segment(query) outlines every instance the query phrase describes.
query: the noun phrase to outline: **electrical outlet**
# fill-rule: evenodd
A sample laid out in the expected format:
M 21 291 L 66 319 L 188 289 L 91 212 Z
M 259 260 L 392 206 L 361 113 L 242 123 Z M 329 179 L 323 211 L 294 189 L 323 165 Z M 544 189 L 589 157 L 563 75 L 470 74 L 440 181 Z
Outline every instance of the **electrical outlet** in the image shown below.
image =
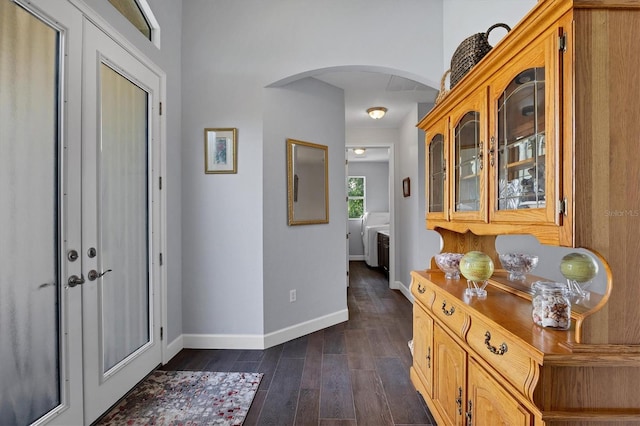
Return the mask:
M 291 290 L 290 291 L 290 303 L 292 303 L 296 301 L 296 291 L 297 290 L 293 289 Z

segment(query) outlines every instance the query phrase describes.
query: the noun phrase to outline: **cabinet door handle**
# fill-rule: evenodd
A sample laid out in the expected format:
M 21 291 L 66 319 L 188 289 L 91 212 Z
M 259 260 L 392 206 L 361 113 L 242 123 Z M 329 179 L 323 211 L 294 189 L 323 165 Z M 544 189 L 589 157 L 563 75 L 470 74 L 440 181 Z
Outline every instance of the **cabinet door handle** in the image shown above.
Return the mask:
M 428 347 L 427 356 L 426 354 L 427 366 L 429 368 L 431 368 L 431 363 L 430 365 L 431 360 L 431 356 L 430 353 L 431 349 L 432 348 Z
M 490 165 L 493 166 L 494 166 L 495 145 L 495 138 L 493 135 L 491 138 L 491 142 L 489 151 L 490 157 Z
M 479 162 L 479 169 L 482 170 L 483 168 L 483 143 L 484 142 L 480 141 L 478 149 L 478 155 L 477 155 Z
M 442 311 L 446 316 L 450 316 L 454 314 L 455 310 L 455 306 L 452 306 L 448 311 L 446 308 L 446 304 L 447 304 L 446 300 L 444 300 L 442 306 Z
M 472 426 L 472 402 L 470 399 L 468 402 L 468 409 L 466 415 L 467 419 L 466 424 L 466 426 Z
M 420 294 L 424 294 L 426 290 L 426 288 L 421 286 L 420 282 L 418 285 L 418 291 Z
M 503 342 L 499 347 L 492 346 L 490 343 L 491 335 L 489 331 L 488 330 L 485 334 L 485 344 L 488 350 L 492 353 L 498 355 L 503 355 L 508 351 L 508 347 L 506 343 Z
M 459 387 L 459 395 L 457 399 L 456 397 L 456 404 L 458 407 L 458 411 L 459 415 L 462 415 L 462 387 Z

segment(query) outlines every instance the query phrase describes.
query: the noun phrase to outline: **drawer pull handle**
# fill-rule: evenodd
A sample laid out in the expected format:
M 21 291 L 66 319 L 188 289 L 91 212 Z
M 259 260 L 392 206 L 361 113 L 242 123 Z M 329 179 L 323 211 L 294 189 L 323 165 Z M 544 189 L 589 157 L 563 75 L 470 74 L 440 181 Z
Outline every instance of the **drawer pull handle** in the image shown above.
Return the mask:
M 418 291 L 420 294 L 424 294 L 426 290 L 426 288 L 421 286 L 420 282 L 418 285 Z
M 446 308 L 447 301 L 443 301 L 442 308 L 441 308 L 443 313 L 447 316 L 450 316 L 454 314 L 455 310 L 455 306 L 452 306 L 448 311 Z
M 506 343 L 503 342 L 498 348 L 495 347 L 490 344 L 491 335 L 489 331 L 488 330 L 485 334 L 485 344 L 488 350 L 494 354 L 499 355 L 503 355 L 508 351 L 508 347 Z

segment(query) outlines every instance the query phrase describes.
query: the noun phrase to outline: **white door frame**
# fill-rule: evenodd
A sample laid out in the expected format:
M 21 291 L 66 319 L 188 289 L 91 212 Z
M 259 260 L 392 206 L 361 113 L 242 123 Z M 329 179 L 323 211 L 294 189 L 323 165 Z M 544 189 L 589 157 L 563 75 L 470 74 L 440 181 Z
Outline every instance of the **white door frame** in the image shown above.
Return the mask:
M 361 145 L 363 144 L 353 145 L 347 144 L 345 147 L 345 155 L 348 155 L 348 150 L 356 147 L 367 148 L 389 148 L 389 235 L 389 263 L 389 288 L 394 289 L 398 289 L 400 288 L 395 278 L 395 265 L 396 261 L 395 250 L 396 243 L 395 220 L 395 161 L 395 144 L 389 144 Z M 347 240 L 347 260 L 349 257 L 349 244 Z M 347 217 L 347 233 L 349 228 L 348 219 Z M 348 165 L 347 168 L 346 179 L 348 179 Z

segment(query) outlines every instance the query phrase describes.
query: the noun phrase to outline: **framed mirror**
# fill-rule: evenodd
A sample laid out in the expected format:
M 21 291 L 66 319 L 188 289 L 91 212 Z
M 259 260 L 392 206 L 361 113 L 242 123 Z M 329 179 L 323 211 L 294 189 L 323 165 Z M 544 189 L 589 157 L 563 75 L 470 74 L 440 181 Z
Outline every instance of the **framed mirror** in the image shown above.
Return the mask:
M 320 224 L 329 222 L 328 189 L 328 146 L 291 139 L 287 139 L 287 182 L 288 204 L 288 225 Z

